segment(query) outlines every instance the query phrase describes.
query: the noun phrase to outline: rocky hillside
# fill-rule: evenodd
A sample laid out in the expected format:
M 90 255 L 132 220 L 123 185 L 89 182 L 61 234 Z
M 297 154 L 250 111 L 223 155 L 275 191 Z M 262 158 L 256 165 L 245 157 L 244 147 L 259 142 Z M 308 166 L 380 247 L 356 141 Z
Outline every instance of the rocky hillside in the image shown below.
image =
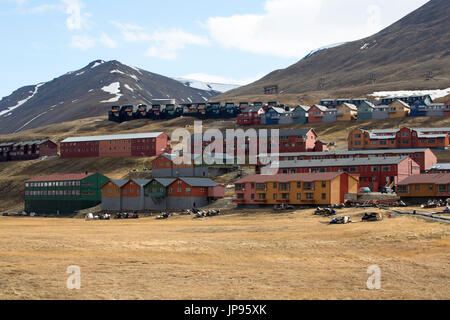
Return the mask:
M 442 89 L 450 87 L 450 1 L 446 0 L 431 0 L 423 6 L 387 28 L 376 34 L 367 38 L 334 46 L 313 52 L 295 64 L 285 69 L 274 71 L 258 81 L 251 84 L 228 92 L 215 98 L 214 100 L 245 100 L 246 97 L 284 101 L 285 99 L 310 102 L 311 96 L 316 104 L 319 97 L 325 98 L 329 96 L 337 98 L 363 96 L 378 91 L 382 91 L 426 89 Z M 267 97 L 263 95 L 264 87 L 271 85 L 279 85 L 279 95 Z
M 171 98 L 176 99 L 179 103 L 198 102 L 203 102 L 220 93 L 211 89 L 207 90 L 197 89 L 170 78 L 133 67 L 128 66 L 116 61 L 105 62 L 101 60 L 92 62 L 83 68 L 69 73 L 45 83 L 20 88 L 9 96 L 0 100 L 0 134 L 17 132 L 51 124 L 101 115 L 105 115 L 112 105 L 141 104 L 149 104 L 152 99 Z

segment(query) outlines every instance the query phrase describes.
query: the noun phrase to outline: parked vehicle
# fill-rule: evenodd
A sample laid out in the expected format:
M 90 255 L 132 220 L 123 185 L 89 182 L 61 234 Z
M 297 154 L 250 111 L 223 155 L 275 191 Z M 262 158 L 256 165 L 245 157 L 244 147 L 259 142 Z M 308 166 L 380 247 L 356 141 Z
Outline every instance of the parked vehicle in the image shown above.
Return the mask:
M 360 188 L 360 193 L 370 193 L 372 192 L 370 188 L 366 187 Z
M 389 194 L 394 193 L 393 189 L 385 186 L 380 186 L 379 188 L 379 192 L 381 192 L 383 194 Z
M 282 204 L 280 205 L 275 205 L 274 208 L 275 211 L 289 210 L 293 210 L 295 209 L 294 206 L 286 204 Z

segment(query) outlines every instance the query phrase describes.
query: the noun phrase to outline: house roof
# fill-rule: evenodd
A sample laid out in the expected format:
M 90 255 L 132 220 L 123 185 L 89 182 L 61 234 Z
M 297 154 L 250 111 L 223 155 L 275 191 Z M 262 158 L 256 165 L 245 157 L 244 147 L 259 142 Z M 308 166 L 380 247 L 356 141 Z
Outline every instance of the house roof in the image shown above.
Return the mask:
M 28 182 L 44 182 L 63 181 L 78 181 L 84 179 L 93 175 L 97 173 L 76 173 L 64 174 L 58 173 L 56 174 L 43 175 L 35 177 L 27 181 Z
M 341 105 L 343 105 L 354 111 L 357 111 L 357 107 L 353 104 L 349 103 L 344 103 Z
M 113 183 L 120 188 L 124 186 L 125 184 L 129 182 L 129 180 L 111 180 L 106 183 L 103 185 L 105 185 L 109 182 L 112 182 Z
M 326 173 L 309 173 L 289 174 L 267 175 L 253 175 L 247 176 L 238 180 L 234 182 L 235 184 L 250 183 L 260 183 L 275 182 L 284 183 L 296 181 L 310 182 L 319 181 L 325 181 L 332 180 L 340 176 L 345 173 L 339 172 L 328 172 Z
M 450 173 L 441 173 L 439 174 L 422 174 L 412 175 L 402 180 L 397 184 L 399 185 L 420 184 L 450 184 Z
M 153 180 L 150 179 L 133 179 L 131 180 L 137 184 L 142 187 L 146 185 Z
M 21 142 L 4 142 L 0 143 L 0 147 L 7 146 L 12 146 L 10 145 L 17 146 L 33 145 L 34 144 L 39 145 L 48 141 L 50 141 L 49 139 L 45 139 L 43 140 L 23 141 Z
M 295 108 L 294 107 L 294 111 L 300 108 L 301 109 L 306 112 L 308 112 L 311 107 L 307 106 L 299 105 Z
M 177 178 L 155 178 L 152 180 L 151 181 L 155 180 L 156 181 L 165 187 L 166 187 L 173 183 L 176 179 Z
M 398 154 L 402 154 L 419 153 L 428 151 L 432 152 L 431 149 L 425 148 L 419 148 L 415 149 L 394 149 L 372 150 L 346 151 L 337 151 L 315 152 L 306 152 L 284 153 L 272 155 L 268 155 L 260 154 L 259 157 L 276 156 L 282 157 L 309 156 L 319 156 L 350 155 L 359 155 L 357 154 L 365 155 L 369 155 Z
M 214 187 L 218 185 L 217 183 L 212 180 L 208 178 L 178 178 L 180 179 L 189 185 L 193 187 Z
M 401 100 L 398 99 L 392 103 L 395 103 L 396 102 L 401 104 L 405 107 L 410 109 L 410 105 L 407 103 Z
M 318 105 L 313 105 L 309 110 L 309 111 L 314 108 L 316 108 L 324 112 L 328 110 L 329 110 L 326 106 Z
M 450 163 L 438 163 L 434 165 L 429 168 L 428 170 L 450 170 Z
M 383 158 L 379 157 L 367 158 L 336 159 L 307 160 L 277 161 L 271 163 L 271 168 L 299 168 L 332 167 L 341 166 L 339 167 L 351 166 L 374 165 L 387 165 L 398 164 L 404 161 L 410 157 L 404 156 L 397 157 L 396 156 Z
M 164 133 L 162 132 L 155 132 L 153 133 L 138 133 L 132 134 L 110 135 L 98 136 L 76 137 L 71 137 L 61 141 L 61 143 L 80 142 L 100 141 L 111 140 L 115 140 L 138 139 L 155 138 Z

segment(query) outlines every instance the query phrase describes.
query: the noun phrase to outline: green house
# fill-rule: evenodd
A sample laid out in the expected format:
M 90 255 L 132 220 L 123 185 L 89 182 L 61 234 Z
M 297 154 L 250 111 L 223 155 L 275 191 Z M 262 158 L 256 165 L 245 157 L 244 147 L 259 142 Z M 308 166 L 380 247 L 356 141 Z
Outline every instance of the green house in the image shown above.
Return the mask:
M 172 182 L 176 180 L 177 179 L 171 178 L 156 178 L 144 186 L 144 193 L 145 197 L 156 198 L 163 198 L 167 197 L 167 188 Z
M 110 179 L 99 173 L 86 173 L 66 174 L 56 174 L 40 176 L 36 177 L 25 182 L 25 211 L 43 214 L 62 214 L 60 215 L 72 214 L 78 211 L 96 206 L 101 203 L 101 187 Z
M 372 120 L 373 118 L 373 114 L 375 110 L 375 107 L 371 102 L 367 101 L 363 101 L 357 109 L 358 110 L 357 113 L 358 120 Z

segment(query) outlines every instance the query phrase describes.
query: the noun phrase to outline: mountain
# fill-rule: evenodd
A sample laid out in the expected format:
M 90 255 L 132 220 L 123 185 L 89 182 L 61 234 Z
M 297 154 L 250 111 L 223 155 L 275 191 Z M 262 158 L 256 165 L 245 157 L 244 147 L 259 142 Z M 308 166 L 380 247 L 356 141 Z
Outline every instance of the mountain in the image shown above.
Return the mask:
M 240 87 L 240 85 L 232 84 L 217 83 L 200 81 L 199 80 L 191 79 L 180 77 L 174 77 L 172 78 L 180 82 L 189 87 L 208 91 L 213 91 L 217 92 L 224 93 L 233 89 Z
M 67 73 L 62 76 L 47 82 L 20 88 L 7 97 L 0 100 L 0 134 L 10 133 L 66 121 L 102 115 L 106 115 L 112 105 L 142 104 L 150 104 L 152 99 L 169 98 L 175 99 L 180 103 L 203 102 L 220 93 L 214 90 L 202 90 L 185 85 L 173 79 L 137 68 L 128 66 L 116 61 L 108 61 L 98 60 L 92 62 L 82 69 Z
M 423 6 L 376 34 L 364 39 L 314 51 L 298 62 L 290 67 L 272 72 L 256 82 L 228 92 L 213 99 L 218 101 L 233 100 L 243 100 L 250 97 L 256 99 L 298 102 L 304 100 L 314 100 L 310 103 L 317 103 L 319 98 L 339 98 L 363 96 L 378 91 L 387 91 L 429 89 L 444 89 L 450 87 L 450 0 L 431 0 Z M 278 95 L 268 97 L 264 95 L 264 86 L 278 85 Z

